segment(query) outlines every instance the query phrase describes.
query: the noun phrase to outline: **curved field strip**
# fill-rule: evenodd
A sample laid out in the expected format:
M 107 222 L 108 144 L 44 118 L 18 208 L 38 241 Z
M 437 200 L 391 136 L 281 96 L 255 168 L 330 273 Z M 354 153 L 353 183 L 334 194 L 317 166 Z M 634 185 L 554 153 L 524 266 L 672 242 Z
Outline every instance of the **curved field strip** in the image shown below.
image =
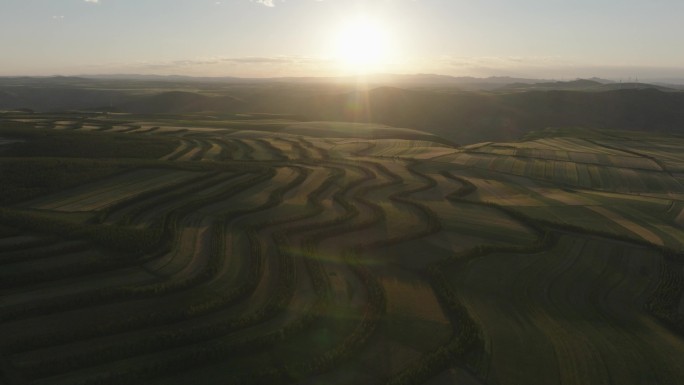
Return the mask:
M 80 127 L 80 123 L 77 121 L 55 121 L 54 123 L 55 129 L 76 129 Z
M 644 166 L 629 155 L 576 140 L 487 146 L 476 152 L 442 155 L 443 145 L 385 139 L 325 139 L 240 130 L 234 133 L 169 126 L 183 147 L 164 157 L 164 167 L 174 167 L 171 161 L 207 161 L 177 165 L 187 171 L 169 171 L 172 181 L 142 188 L 152 177 L 77 197 L 86 211 L 101 207 L 94 224 L 153 231 L 157 248 L 133 260 L 132 255 L 108 253 L 85 242 L 60 241 L 13 246 L 10 240 L 0 262 L 8 267 L 1 274 L 7 300 L 0 305 L 2 368 L 26 384 L 430 383 L 428 380 L 465 383 L 593 383 L 626 380 L 638 375 L 665 384 L 677 381 L 681 340 L 660 326 L 643 309 L 646 306 L 667 323 L 677 318 L 671 281 L 661 255 L 635 245 L 587 236 L 561 235 L 555 244 L 540 226 L 563 228 L 547 218 L 588 226 L 605 226 L 617 236 L 631 230 L 658 237 L 666 246 L 682 241 L 675 222 L 681 208 L 667 199 L 625 196 L 614 191 L 659 193 L 673 186 L 657 172 L 589 165 L 623 161 L 633 167 Z M 613 191 L 577 190 L 574 186 L 601 187 Z M 109 203 L 101 203 L 113 195 L 126 196 Z M 175 179 L 174 172 L 188 173 L 187 178 Z M 307 130 L 329 130 L 329 127 L 305 127 Z
M 586 139 L 569 137 L 560 137 L 556 138 L 550 138 L 537 140 L 533 142 L 538 142 L 556 149 L 556 150 L 565 151 L 587 152 L 610 155 L 624 155 L 624 152 L 620 150 L 606 147 L 598 147 L 591 141 Z
M 311 201 L 314 207 L 318 207 L 318 201 L 324 196 L 320 195 L 327 190 L 329 185 L 328 181 L 335 180 L 329 178 L 315 190 L 310 193 L 310 197 L 315 201 Z M 212 374 L 212 367 L 203 369 L 200 373 L 195 373 L 191 372 L 194 378 L 206 378 L 207 383 L 211 383 L 212 379 L 211 372 Z M 304 220 L 312 215 L 316 215 L 322 211 L 319 209 L 317 209 L 312 212 L 305 214 L 298 215 L 298 221 Z M 297 326 L 301 322 L 299 321 L 287 326 L 286 325 L 284 330 L 288 330 L 292 329 L 293 331 L 298 330 L 302 326 Z M 289 316 L 285 315 L 284 318 L 280 317 L 278 319 L 274 319 L 274 322 L 284 322 Z M 288 233 L 298 232 L 298 230 L 293 229 L 291 225 L 288 225 Z M 164 383 L 175 383 L 176 379 L 172 380 L 164 380 Z M 291 314 L 289 317 L 293 316 L 292 315 L 292 311 L 297 309 L 296 306 L 293 310 L 291 306 L 290 309 L 287 313 Z M 280 220 L 275 223 L 282 223 L 283 225 L 287 223 L 286 220 Z M 301 311 L 295 311 L 294 314 L 298 314 L 300 317 L 306 314 L 299 314 Z M 300 320 L 304 321 L 310 317 L 306 316 Z M 269 227 L 276 224 L 270 221 Z M 294 298 L 298 297 L 295 291 Z M 180 376 L 181 382 L 184 376 Z M 253 333 L 255 337 L 259 335 L 254 333 Z M 257 337 L 256 341 L 261 340 Z M 241 344 L 246 347 L 248 345 Z M 272 334 L 272 332 L 267 334 L 265 335 Z M 337 176 L 332 178 L 338 178 Z M 310 272 L 313 271 L 309 269 Z
M 247 144 L 243 141 L 239 139 L 230 139 L 229 142 L 235 146 L 235 150 L 231 154 L 231 159 L 236 160 L 253 160 L 253 155 L 254 149 Z
M 220 199 L 225 196 L 229 196 L 242 189 L 251 187 L 251 184 L 271 177 L 270 173 L 266 174 L 259 173 L 253 174 L 245 174 L 220 173 L 211 174 L 195 183 L 190 184 L 177 189 L 149 197 L 131 206 L 124 208 L 123 212 L 116 213 L 123 223 L 132 223 L 138 225 L 152 225 L 161 221 L 166 216 L 193 201 L 211 203 L 212 198 Z M 112 219 L 117 218 L 115 215 Z
M 144 126 L 139 129 L 131 131 L 130 132 L 134 134 L 147 134 L 154 133 L 160 131 L 160 127 L 159 126 L 145 127 Z
M 280 160 L 289 160 L 288 154 L 282 151 L 282 149 L 274 145 L 274 141 L 269 139 L 261 138 L 262 139 L 255 139 L 270 152 L 275 159 Z
M 164 124 L 163 119 L 158 122 L 154 123 L 150 122 L 150 125 L 155 124 L 160 124 L 163 131 L 175 132 L 180 130 L 190 132 L 206 134 L 217 135 L 232 131 L 231 129 L 212 127 L 205 127 L 199 126 L 193 122 L 193 123 L 186 125 L 182 125 Z
M 371 203 L 383 211 L 382 234 L 381 240 L 371 241 L 371 232 L 367 237 L 362 250 L 378 249 L 393 244 L 434 234 L 441 230 L 441 225 L 431 210 L 421 203 L 407 197 L 417 193 L 432 190 L 437 186 L 436 180 L 415 172 L 409 165 L 408 172 L 402 170 L 396 162 L 370 163 L 392 182 L 387 183 L 385 188 L 373 187 L 373 192 L 364 195 L 364 202 Z M 393 172 L 387 166 L 395 168 L 399 173 Z M 383 191 L 387 191 L 387 195 L 376 195 Z
M 517 212 L 540 223 L 544 223 L 546 226 L 577 231 L 587 231 L 594 234 L 600 234 L 609 238 L 626 239 L 643 242 L 643 238 L 639 236 L 621 224 L 592 209 L 596 207 L 601 210 L 600 206 L 553 206 L 549 207 L 535 206 L 518 206 L 517 208 L 509 207 L 510 210 Z M 621 219 L 624 215 L 617 214 Z
M 188 140 L 184 139 L 180 139 L 180 143 L 177 149 L 173 152 L 159 159 L 162 160 L 175 160 L 179 158 L 188 152 L 192 147 L 192 142 Z
M 416 326 L 418 329 L 423 321 L 420 317 L 408 320 L 395 312 L 391 312 L 384 317 L 385 321 L 379 326 L 380 334 L 372 339 L 370 347 L 364 349 L 362 353 L 357 354 L 351 365 L 344 365 L 329 374 L 314 378 L 312 382 L 329 382 L 334 383 L 345 377 L 348 382 L 352 378 L 367 380 L 374 377 L 382 378 L 399 370 L 407 363 L 421 355 L 420 350 L 429 349 L 441 343 L 432 339 L 433 342 L 423 341 L 416 346 L 415 341 L 408 341 L 402 338 L 407 326 L 415 331 Z M 368 240 L 354 247 L 362 254 L 366 254 L 372 249 L 390 243 L 399 242 L 407 236 L 399 234 L 380 240 Z M 360 188 L 360 193 L 383 188 L 388 184 L 397 184 L 399 178 L 380 166 L 375 165 L 381 173 L 388 175 L 392 181 Z M 435 314 L 443 326 L 446 319 L 440 318 L 441 311 L 435 302 L 428 306 L 431 297 L 434 302 L 434 295 L 430 294 L 429 288 L 420 295 L 430 310 L 430 314 Z M 388 271 L 383 269 L 377 273 L 384 276 L 383 282 L 396 282 L 407 279 L 396 272 L 388 275 Z M 382 211 L 377 205 L 365 200 L 363 193 L 357 198 L 359 202 L 370 207 L 372 212 L 380 209 L 375 215 Z M 396 196 L 407 195 L 414 191 L 429 188 L 433 185 L 429 183 L 421 187 L 403 192 L 395 192 Z M 390 299 L 407 306 L 413 306 L 415 303 L 405 302 L 406 298 L 400 299 L 393 296 Z M 362 228 L 366 227 L 374 221 L 365 220 L 361 216 L 362 224 L 356 226 Z M 433 327 L 424 331 L 429 333 L 436 331 Z M 448 335 L 449 331 L 447 328 L 442 330 Z M 373 367 L 372 371 L 364 370 L 368 367 Z M 343 231 L 348 232 L 354 228 L 350 228 Z M 441 338 L 432 333 L 432 337 Z M 378 367 L 379 361 L 384 363 Z M 428 228 L 427 233 L 433 231 Z M 384 288 L 386 293 L 389 288 Z
M 399 128 L 380 124 L 343 122 L 322 121 L 312 122 L 301 122 L 284 127 L 281 132 L 290 134 L 313 137 L 332 138 L 362 138 L 366 139 L 377 138 L 394 138 L 417 137 L 425 137 L 424 133 L 420 131 L 408 128 Z
M 607 200 L 603 193 L 585 192 L 569 192 L 561 190 L 544 188 L 533 190 L 540 193 L 548 190 L 548 194 L 540 195 L 537 199 L 542 204 L 528 205 L 530 204 L 510 205 L 503 201 L 504 206 L 527 217 L 541 222 L 550 227 L 569 229 L 573 231 L 589 231 L 595 234 L 601 234 L 610 238 L 629 239 L 675 250 L 681 250 L 683 244 L 684 234 L 668 217 L 667 211 L 667 201 L 648 198 L 631 197 L 624 194 L 621 198 Z
M 97 288 L 91 292 L 86 292 L 76 296 L 69 296 L 61 298 L 57 301 L 53 300 L 49 301 L 37 301 L 29 306 L 7 309 L 3 315 L 7 319 L 22 319 L 33 315 L 52 314 L 56 312 L 65 311 L 128 298 L 133 298 L 144 293 L 152 294 L 156 293 L 160 293 L 166 290 L 177 290 L 180 286 L 177 284 L 173 285 L 163 284 L 160 286 L 156 284 L 151 284 L 150 289 L 141 291 L 139 288 L 135 289 L 132 287 L 122 287 L 110 289 Z M 263 175 L 257 175 L 251 179 L 247 179 L 242 183 L 236 183 L 236 187 L 221 194 L 232 194 L 264 178 L 268 179 L 270 175 L 267 174 Z M 185 207 L 191 207 L 198 204 L 201 205 L 205 202 L 210 202 L 211 197 L 184 203 Z M 171 231 L 175 232 L 176 224 L 178 220 L 177 215 L 166 220 L 170 225 Z M 174 195 L 168 198 L 174 199 Z
M 657 246 L 664 246 L 663 240 L 657 235 L 648 229 L 622 216 L 615 212 L 602 207 L 593 206 L 588 208 L 594 211 L 605 217 L 609 220 L 614 222 L 620 226 L 635 234 L 636 236 L 645 240 Z
M 591 204 L 588 200 L 582 200 L 557 188 L 531 187 L 526 188 L 518 184 L 508 183 L 495 179 L 485 179 L 481 177 L 468 177 L 467 181 L 473 185 L 476 189 L 468 198 L 484 202 L 490 202 L 505 206 L 546 206 L 550 204 L 549 200 L 555 200 L 562 204 L 581 205 Z
M 440 362 L 446 357 L 444 349 L 441 345 L 444 337 L 436 339 L 430 339 L 428 336 L 434 333 L 436 325 L 433 324 L 423 329 L 426 334 L 425 338 L 419 339 L 418 346 L 415 340 L 412 342 L 401 337 L 406 336 L 407 332 L 399 332 L 399 335 L 394 337 L 396 341 L 388 345 L 378 344 L 381 346 L 387 346 L 387 350 L 384 351 L 388 367 L 382 376 L 399 375 L 401 379 L 407 364 L 411 365 L 416 358 L 420 358 L 419 365 L 429 365 L 428 362 Z M 424 230 L 410 236 L 414 240 L 434 233 L 441 230 L 441 226 L 435 221 L 433 212 L 425 206 L 407 199 L 405 196 L 432 190 L 438 185 L 436 180 L 419 173 L 410 168 L 411 173 L 416 175 L 426 182 L 421 186 L 395 195 L 394 199 L 407 204 L 414 205 L 419 211 L 424 211 L 430 225 Z M 401 242 L 405 245 L 406 243 L 404 237 L 397 237 L 381 242 L 370 242 L 369 247 L 385 246 L 392 243 Z M 411 330 L 409 334 L 415 334 L 426 325 L 422 319 L 416 319 L 408 326 Z M 429 298 L 435 298 L 431 290 L 428 292 L 424 292 L 420 299 L 426 304 L 430 303 Z M 449 332 L 449 328 L 443 328 L 450 323 L 444 323 L 445 318 L 436 318 L 441 321 L 444 336 L 448 336 Z M 456 346 L 456 349 L 461 349 L 459 339 L 454 342 L 449 344 L 447 349 L 455 349 L 451 346 Z M 463 319 L 457 317 L 455 329 L 463 329 L 461 323 Z M 436 302 L 433 302 L 432 309 L 432 313 L 442 314 L 441 310 L 435 306 Z M 424 352 L 430 352 L 423 357 L 423 355 L 414 350 L 417 348 Z M 374 363 L 383 358 L 372 355 Z M 432 349 L 437 349 L 438 355 L 434 355 Z M 411 313 L 421 313 L 414 309 Z M 439 361 L 435 361 L 435 357 L 443 357 L 438 359 Z M 388 271 L 386 267 L 380 271 Z M 444 368 L 444 364 L 436 364 L 439 365 Z M 372 376 L 373 374 L 367 373 L 366 375 Z M 408 368 L 413 368 L 413 366 L 409 365 Z M 399 315 L 399 319 L 404 318 Z M 399 383 L 404 383 L 402 379 Z M 396 273 L 393 278 L 397 277 Z M 399 323 L 400 325 L 406 321 Z M 466 336 L 469 334 L 462 334 Z
M 574 141 L 571 147 L 561 145 L 557 147 L 543 146 L 537 145 L 536 141 L 528 142 L 490 145 L 469 151 L 474 154 L 479 153 L 546 160 L 567 161 L 583 164 L 592 164 L 600 166 L 607 166 L 655 171 L 662 171 L 661 167 L 651 159 L 636 153 L 631 153 L 615 148 L 608 148 L 606 152 L 602 147 L 590 145 L 586 146 L 580 142 Z M 593 140 L 589 143 L 599 143 Z M 581 149 L 588 152 L 577 151 Z
M 357 179 L 358 182 L 354 182 L 346 188 L 348 192 L 350 188 L 357 183 L 362 181 L 364 179 Z M 309 228 L 313 229 L 320 228 L 320 225 L 313 227 L 306 225 L 305 224 L 304 228 Z M 340 222 L 338 220 L 334 220 L 329 224 L 335 226 L 336 224 Z M 270 378 L 269 376 L 273 375 L 275 373 L 268 374 L 268 372 L 262 375 L 266 376 L 263 378 Z M 326 188 L 325 189 L 322 184 L 322 188 L 318 189 L 318 193 L 322 193 Z M 337 354 L 341 354 L 340 353 L 336 353 L 335 352 L 333 356 L 337 356 Z M 315 361 L 321 361 L 317 359 L 316 359 Z M 333 354 L 332 351 L 331 354 Z M 302 230 L 297 230 L 300 231 Z
M 83 360 L 86 358 L 81 358 L 81 360 Z M 96 356 L 94 357 L 98 357 L 98 355 L 94 355 Z M 101 353 L 99 355 L 100 356 L 103 354 Z M 42 362 L 45 362 L 43 359 Z M 24 358 L 27 359 L 29 358 Z M 298 181 L 297 183 L 299 183 Z M 26 362 L 25 360 L 24 362 Z
M 210 228 L 212 223 L 202 217 L 194 215 L 190 215 L 178 223 L 179 231 L 176 242 L 177 246 L 170 253 L 163 257 L 155 259 L 143 265 L 146 270 L 155 275 L 161 277 L 173 277 L 174 279 L 183 277 L 182 271 L 189 266 L 196 264 L 199 265 L 206 263 L 208 245 L 210 244 Z
M 478 189 L 465 179 L 454 177 L 451 173 L 444 171 L 440 174 L 426 174 L 421 165 L 417 163 L 409 167 L 409 171 L 425 181 L 423 187 L 408 190 L 401 200 L 417 206 L 418 210 L 424 212 L 430 226 L 419 236 L 414 236 L 399 244 L 387 244 L 384 253 L 391 255 L 394 262 L 411 269 L 423 269 L 443 259 L 449 259 L 456 253 L 467 253 L 485 245 L 496 246 L 526 246 L 538 240 L 536 231 L 494 208 L 459 200 L 464 196 L 469 196 Z M 417 199 L 425 194 L 435 194 L 443 199 L 431 199 L 429 206 L 422 203 L 424 199 Z M 508 237 L 510 230 L 518 235 Z M 487 233 L 492 237 L 496 234 L 496 238 L 488 238 Z M 448 196 L 442 195 L 449 190 Z
M 491 358 L 486 376 L 490 381 L 503 384 L 596 383 L 641 383 L 641 378 L 652 378 L 661 383 L 671 383 L 682 376 L 681 366 L 672 364 L 684 357 L 684 344 L 647 316 L 642 309 L 646 301 L 655 288 L 662 258 L 648 250 L 618 242 L 562 234 L 552 250 L 535 254 L 495 253 L 476 258 L 467 264 L 457 264 L 447 273 L 453 288 L 485 333 L 486 346 Z
M 473 170 L 459 172 L 477 189 L 467 199 L 505 206 L 543 220 L 577 228 L 586 228 L 624 238 L 640 239 L 658 246 L 667 246 L 677 250 L 681 247 L 682 233 L 672 225 L 666 212 L 671 201 L 653 197 L 586 190 L 571 190 L 548 184 L 509 176 L 492 179 L 493 175 Z
M 276 137 L 272 142 L 274 143 L 279 142 L 284 144 L 290 146 L 289 157 L 290 159 L 303 160 L 312 158 L 311 152 L 306 148 L 298 141 L 294 139 L 287 139 L 283 137 Z
M 291 167 L 283 166 L 285 167 L 274 167 L 269 170 L 269 178 L 249 186 L 249 187 L 230 197 L 230 201 L 215 201 L 197 210 L 197 213 L 206 216 L 215 216 L 228 211 L 235 207 L 244 207 L 269 200 L 269 194 L 287 184 L 293 178 L 297 175 L 298 169 Z
M 625 193 L 670 193 L 682 191 L 682 187 L 672 175 L 659 169 L 636 169 L 617 167 L 610 165 L 597 165 L 585 164 L 569 161 L 515 158 L 511 156 L 506 156 L 458 152 L 452 155 L 442 156 L 433 160 L 499 172 L 504 174 L 515 175 L 544 180 L 558 184 Z
M 327 149 L 328 145 L 324 143 L 324 147 L 321 147 L 321 141 L 316 139 L 312 138 L 305 139 L 304 137 L 299 137 L 298 139 L 300 143 L 304 148 L 308 150 L 312 158 L 319 159 L 329 159 L 329 154 Z
M 664 165 L 664 161 L 672 159 L 671 156 L 673 152 L 679 154 L 675 140 L 664 146 L 661 145 L 652 140 L 628 141 L 624 142 L 620 140 L 615 140 L 610 143 L 603 140 L 593 140 L 587 139 L 587 141 L 604 149 L 619 151 L 624 155 L 635 156 L 643 162 L 647 162 L 656 166 L 658 170 L 668 170 Z M 629 162 L 629 159 L 619 159 L 628 157 L 621 156 L 617 161 Z
M 351 189 L 359 183 L 362 182 L 367 179 L 363 178 L 365 179 L 357 179 L 357 181 L 350 184 L 345 188 L 345 191 L 352 191 Z M 370 324 L 367 326 L 363 326 L 363 328 L 358 330 L 358 332 L 353 332 L 351 336 L 348 338 L 358 338 L 356 337 L 352 337 L 358 334 L 356 333 L 366 333 L 361 330 L 367 330 L 366 328 L 371 325 Z M 345 222 L 340 222 L 337 220 L 333 220 L 332 222 L 328 222 L 330 226 L 338 226 L 338 222 L 339 223 L 341 224 Z M 336 356 L 342 353 L 342 352 L 336 349 L 332 351 L 328 354 L 333 354 L 333 356 Z M 336 273 L 342 274 L 346 275 L 347 274 L 344 270 L 340 270 L 339 268 L 335 269 Z M 320 231 L 319 231 L 317 235 L 313 235 L 314 239 L 319 239 L 322 235 Z M 347 292 L 348 291 L 344 290 L 341 294 L 343 299 L 347 297 Z M 355 296 L 357 301 L 362 298 Z M 366 321 L 362 321 L 362 325 L 365 324 Z M 330 232 L 326 231 L 323 231 L 324 234 Z M 310 227 L 305 225 L 304 229 L 305 228 L 309 228 Z M 318 228 L 322 227 L 319 223 Z M 314 360 L 314 362 L 320 361 L 318 360 Z M 316 365 L 320 365 L 323 363 L 320 363 Z M 337 233 L 339 230 L 334 231 Z M 336 277 L 340 275 L 336 274 Z M 349 279 L 352 278 L 350 275 Z M 343 230 L 346 231 L 350 231 L 348 230 Z M 358 292 L 357 289 L 356 292 Z M 300 231 L 302 230 L 297 230 Z M 317 240 L 316 243 L 318 242 Z
M 98 219 L 100 222 L 116 224 L 128 224 L 136 216 L 140 216 L 143 211 L 148 210 L 152 210 L 156 202 L 160 205 L 178 200 L 181 196 L 180 194 L 207 193 L 213 188 L 222 188 L 224 183 L 231 183 L 232 178 L 238 178 L 245 175 L 240 173 L 235 174 L 231 173 L 202 173 L 197 177 L 188 179 L 174 184 L 170 186 L 165 186 L 137 195 L 131 199 L 123 200 L 116 204 L 109 207 L 101 213 Z
M 99 182 L 91 183 L 72 189 L 26 203 L 24 207 L 46 210 L 72 212 L 101 210 L 122 201 L 127 200 L 151 190 L 171 186 L 177 183 L 189 180 L 197 176 L 194 172 L 156 169 L 144 169 L 124 173 Z
M 197 139 L 193 139 L 190 143 L 190 149 L 181 155 L 177 157 L 173 157 L 169 160 L 185 161 L 189 161 L 201 159 L 203 153 L 206 151 L 207 147 L 202 140 Z
M 392 157 L 404 157 L 414 159 L 428 159 L 452 153 L 455 149 L 444 145 L 432 142 L 423 141 L 388 139 L 378 139 L 373 141 L 375 146 L 355 153 L 358 155 L 365 156 Z
M 335 145 L 331 146 L 330 152 L 336 157 L 343 157 L 351 155 L 356 155 L 360 153 L 367 152 L 371 151 L 375 146 L 375 143 L 371 141 L 354 140 L 351 139 L 347 140 L 337 140 Z
M 209 140 L 205 139 L 197 139 L 196 142 L 200 149 L 199 151 L 194 153 L 188 160 L 195 161 L 203 160 L 208 152 L 212 147 L 211 143 Z M 184 159 L 180 159 L 178 160 L 182 160 Z
M 378 273 L 387 298 L 387 309 L 385 317 L 387 324 L 384 337 L 388 340 L 385 352 L 379 351 L 378 360 L 388 367 L 383 372 L 389 376 L 399 372 L 424 354 L 442 345 L 451 336 L 451 326 L 429 282 L 414 274 L 404 271 L 388 268 L 386 273 Z M 379 350 L 375 346 L 369 350 Z
M 318 190 L 325 183 L 327 178 L 331 175 L 331 170 L 325 167 L 313 166 L 309 168 L 309 175 L 299 188 L 288 191 L 284 196 L 284 200 L 283 205 L 295 208 L 301 208 L 307 205 L 311 200 L 311 194 L 316 193 L 317 198 L 319 194 Z
M 284 158 L 279 150 L 273 146 L 266 140 L 254 139 L 248 139 L 242 138 L 241 141 L 247 145 L 252 149 L 251 154 L 251 159 L 258 161 L 262 161 L 281 160 Z
M 467 204 L 457 203 L 436 202 L 431 204 L 431 208 L 438 217 L 445 231 L 460 235 L 496 240 L 500 242 L 509 242 L 514 244 L 521 243 L 525 244 L 536 240 L 536 235 L 523 225 L 512 219 L 507 217 L 494 208 Z
M 220 146 L 221 150 L 220 154 L 217 160 L 224 160 L 237 159 L 234 157 L 234 153 L 240 151 L 240 148 L 236 144 L 229 140 L 227 140 L 222 137 L 214 139 L 219 146 Z
M 174 127 L 161 126 L 159 127 L 154 127 L 149 130 L 153 130 L 155 134 L 174 136 L 184 136 L 192 131 L 188 128 Z
M 232 210 L 224 205 L 216 204 L 215 201 L 228 198 L 235 199 L 245 195 L 252 196 L 249 191 L 263 181 L 268 179 L 271 175 L 267 175 L 241 179 L 229 179 L 226 186 L 219 184 L 220 189 L 213 187 L 217 191 L 210 193 L 197 193 L 193 195 L 194 199 L 173 208 L 174 212 L 188 212 L 192 214 L 183 218 L 182 222 L 178 222 L 174 226 L 177 230 L 174 241 L 175 249 L 164 257 L 156 259 L 146 265 L 147 269 L 166 276 L 173 276 L 174 281 L 181 277 L 175 275 L 174 266 L 187 266 L 204 264 L 203 260 L 210 252 L 198 253 L 199 248 L 208 248 L 211 241 L 206 239 L 200 243 L 197 237 L 206 238 L 211 234 L 208 228 L 210 218 L 215 218 L 223 212 Z M 248 207 L 253 204 L 259 205 L 259 200 L 244 201 L 241 207 Z M 272 189 L 263 188 L 259 191 L 268 195 Z M 213 215 L 205 215 L 205 210 L 209 210 Z M 199 247 L 202 243 L 205 247 Z
M 112 131 L 105 129 L 109 126 L 104 126 L 88 124 L 85 124 L 81 126 L 80 129 L 86 131 Z
M 223 154 L 224 148 L 221 143 L 214 139 L 206 139 L 209 146 L 207 150 L 203 155 L 202 160 L 219 161 L 225 159 Z
M 142 129 L 142 126 L 138 125 L 131 124 L 129 125 L 124 125 L 114 126 L 112 130 L 112 132 L 123 133 L 130 133 L 135 132 Z
M 350 218 L 355 221 L 347 221 L 319 235 L 319 237 L 323 237 L 323 242 L 321 242 L 321 251 L 326 254 L 334 255 L 343 251 L 351 246 L 347 240 L 344 246 L 339 244 L 341 236 L 346 236 L 351 233 L 367 230 L 382 222 L 383 216 L 383 210 L 376 204 L 366 200 L 362 197 L 369 191 L 384 188 L 393 185 L 398 185 L 402 180 L 393 175 L 384 175 L 383 179 L 379 178 L 379 173 L 373 170 L 366 165 L 360 166 L 353 165 L 352 167 L 361 172 L 364 178 L 358 180 L 352 187 L 348 187 L 345 194 L 350 194 L 352 198 L 347 201 L 342 199 L 343 195 L 338 195 L 338 202 L 349 212 Z M 345 163 L 340 162 L 339 165 L 345 165 Z M 336 242 L 332 242 L 334 237 Z M 372 181 L 376 183 L 367 183 Z
M 336 265 L 345 260 L 335 256 L 322 254 L 319 260 L 331 281 L 332 289 L 328 313 L 334 311 L 339 316 L 353 312 L 363 311 L 364 317 L 358 318 L 350 314 L 343 317 L 347 322 L 358 322 L 358 326 L 354 329 L 349 329 L 341 335 L 352 333 L 339 342 L 345 342 L 334 349 L 325 351 L 322 357 L 311 356 L 309 363 L 294 363 L 295 367 L 303 364 L 302 368 L 326 368 L 342 356 L 350 353 L 351 346 L 358 344 L 359 338 L 372 332 L 377 315 L 373 315 L 377 310 L 379 298 L 376 297 L 377 283 L 373 284 L 365 273 L 357 268 L 347 269 Z M 320 254 L 317 243 L 333 234 L 337 235 L 341 232 L 347 232 L 358 226 L 367 226 L 367 224 L 354 224 L 347 221 L 357 217 L 359 211 L 348 205 L 345 196 L 363 183 L 368 180 L 366 176 L 351 182 L 337 196 L 343 206 L 348 208 L 347 214 L 343 217 L 345 221 L 334 220 L 319 224 L 317 231 L 310 235 L 311 246 L 315 256 Z M 358 291 L 364 286 L 368 296 L 368 305 L 362 305 L 366 300 Z M 264 378 L 269 378 L 276 373 L 264 374 Z M 304 229 L 316 229 L 304 224 Z M 311 333 L 315 336 L 317 325 Z M 349 305 L 353 308 L 345 310 Z M 362 223 L 369 223 L 364 219 Z M 324 230 L 327 226 L 331 230 Z M 343 280 L 339 280 L 343 277 L 347 277 Z M 311 353 L 315 354 L 314 348 Z
M 293 146 L 292 142 L 280 140 L 278 137 L 273 137 L 275 138 L 268 137 L 268 141 L 272 147 L 276 149 L 276 151 L 280 152 L 284 157 L 291 160 L 299 158 Z

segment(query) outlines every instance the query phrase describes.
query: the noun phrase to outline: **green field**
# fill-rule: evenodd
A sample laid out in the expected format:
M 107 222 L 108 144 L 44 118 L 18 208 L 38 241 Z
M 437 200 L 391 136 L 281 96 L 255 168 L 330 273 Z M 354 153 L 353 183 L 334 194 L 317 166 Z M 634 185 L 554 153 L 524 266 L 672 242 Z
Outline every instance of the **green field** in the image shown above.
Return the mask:
M 524 141 L 457 146 L 421 131 L 375 124 L 299 121 L 293 116 L 251 115 L 216 118 L 197 114 L 28 113 L 0 112 L 0 385 L 201 384 L 684 384 L 684 153 L 684 138 L 616 131 L 548 130 L 528 135 Z

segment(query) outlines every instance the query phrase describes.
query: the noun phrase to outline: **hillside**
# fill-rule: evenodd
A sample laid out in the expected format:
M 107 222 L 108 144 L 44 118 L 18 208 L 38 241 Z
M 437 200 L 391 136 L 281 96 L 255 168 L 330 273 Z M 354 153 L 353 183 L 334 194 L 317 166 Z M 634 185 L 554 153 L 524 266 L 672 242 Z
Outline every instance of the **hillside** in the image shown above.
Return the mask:
M 603 129 L 616 128 L 639 131 L 676 133 L 684 128 L 684 93 L 666 93 L 651 89 L 639 90 L 618 90 L 601 92 L 551 91 L 537 91 L 498 94 L 484 93 L 469 93 L 447 94 L 385 87 L 369 91 L 323 97 L 295 102 L 291 101 L 285 106 L 271 106 L 271 111 L 293 111 L 306 117 L 317 120 L 326 119 L 348 121 L 368 121 L 402 127 L 412 127 L 464 144 L 486 141 L 513 140 L 519 138 L 527 132 L 547 127 L 570 126 L 579 126 Z
M 42 88 L 35 86 L 40 80 L 13 79 L 0 82 L 0 110 L 27 108 L 39 111 L 85 110 L 98 111 L 104 110 L 142 114 L 210 113 L 216 115 L 247 114 L 270 114 L 294 117 L 302 121 L 338 121 L 381 124 L 416 129 L 445 138 L 451 142 L 465 144 L 487 141 L 514 140 L 531 131 L 551 127 L 580 126 L 601 129 L 616 128 L 648 132 L 679 133 L 684 127 L 684 93 L 663 87 L 638 84 L 606 84 L 593 80 L 580 80 L 568 83 L 515 84 L 495 92 L 483 91 L 460 91 L 445 84 L 415 87 L 407 86 L 381 86 L 340 83 L 324 83 L 272 81 L 225 83 L 192 82 L 186 79 L 170 81 L 101 80 L 60 78 L 50 87 Z
M 128 102 L 115 106 L 114 109 L 119 112 L 123 112 L 149 114 L 208 112 L 237 112 L 246 110 L 243 101 L 231 96 L 209 96 L 193 92 L 179 91 L 170 91 L 156 94 L 137 97 Z
M 374 124 L 323 121 L 301 122 L 268 115 L 238 115 L 232 120 L 199 114 L 155 115 L 70 112 L 48 114 L 13 112 L 0 114 L 0 383 L 4 385 L 110 385 L 341 384 L 418 385 L 681 384 L 684 376 L 684 164 L 682 137 L 614 130 L 550 129 L 529 133 L 524 141 L 480 143 L 458 148 L 423 132 Z M 388 108 L 414 96 L 381 88 L 374 96 Z M 172 93 L 173 99 L 191 103 L 205 100 Z

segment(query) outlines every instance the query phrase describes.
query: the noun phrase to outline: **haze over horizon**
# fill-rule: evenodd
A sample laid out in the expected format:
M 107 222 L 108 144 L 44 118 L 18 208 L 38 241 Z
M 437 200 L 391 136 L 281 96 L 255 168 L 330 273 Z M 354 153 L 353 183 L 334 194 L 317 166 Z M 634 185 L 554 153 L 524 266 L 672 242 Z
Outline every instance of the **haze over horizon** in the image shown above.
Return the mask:
M 606 1 L 528 0 L 514 2 L 496 0 L 472 2 L 437 0 L 225 0 L 221 1 L 153 0 L 5 0 L 0 6 L 0 32 L 7 37 L 0 44 L 3 54 L 0 76 L 24 76 L 119 74 L 261 77 L 333 76 L 372 73 L 431 73 L 455 76 L 503 76 L 554 79 L 601 77 L 616 80 L 642 79 L 647 80 L 684 79 L 684 52 L 676 48 L 684 29 L 678 18 L 684 11 L 684 3 L 676 0 L 650 1 Z

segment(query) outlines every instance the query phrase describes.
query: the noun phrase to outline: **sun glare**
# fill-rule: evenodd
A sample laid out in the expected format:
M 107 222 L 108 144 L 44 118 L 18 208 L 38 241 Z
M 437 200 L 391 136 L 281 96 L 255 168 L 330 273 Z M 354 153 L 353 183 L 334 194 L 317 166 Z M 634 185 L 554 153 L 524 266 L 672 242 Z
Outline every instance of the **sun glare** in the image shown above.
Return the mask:
M 390 57 L 391 47 L 391 40 L 387 29 L 382 23 L 364 18 L 359 18 L 343 25 L 338 32 L 335 55 L 337 60 L 346 72 L 365 73 L 381 70 L 387 65 Z

